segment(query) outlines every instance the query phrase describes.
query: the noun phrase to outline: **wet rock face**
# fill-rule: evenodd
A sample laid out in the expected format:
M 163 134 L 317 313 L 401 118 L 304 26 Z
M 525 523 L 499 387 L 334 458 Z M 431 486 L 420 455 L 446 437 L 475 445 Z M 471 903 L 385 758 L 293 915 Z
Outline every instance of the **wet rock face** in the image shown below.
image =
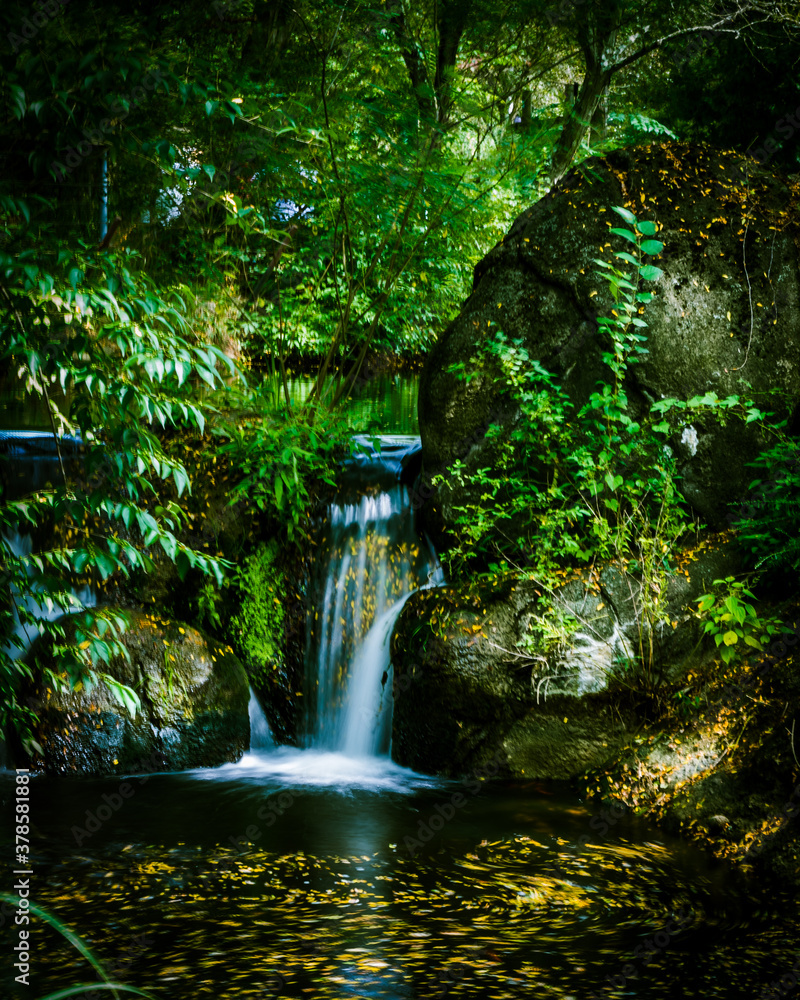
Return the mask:
M 522 645 L 532 617 L 538 614 L 538 598 L 533 584 L 507 580 L 493 588 L 442 588 L 414 593 L 402 611 L 393 635 L 394 695 L 392 755 L 398 763 L 426 772 L 453 776 L 469 772 L 491 760 L 506 774 L 522 777 L 568 779 L 616 751 L 636 723 L 613 714 L 600 693 L 608 686 L 607 662 L 615 647 L 616 618 L 607 614 L 585 644 L 579 638 L 560 666 Z M 569 599 L 597 604 L 599 599 L 581 586 L 570 589 Z
M 665 250 L 657 262 L 665 274 L 647 287 L 657 295 L 646 311 L 649 356 L 630 368 L 625 390 L 637 416 L 665 396 L 684 400 L 707 393 L 750 396 L 781 417 L 797 417 L 800 400 L 800 288 L 797 189 L 738 154 L 671 143 L 630 149 L 588 161 L 517 219 L 505 239 L 476 267 L 473 293 L 428 357 L 420 383 L 419 414 L 425 475 L 428 479 L 460 459 L 466 462 L 465 485 L 443 488 L 424 512 L 430 526 L 438 530 L 453 522 L 452 505 L 463 502 L 471 470 L 491 464 L 490 444 L 483 438 L 491 422 L 508 428 L 518 416 L 513 405 L 498 394 L 489 368 L 467 381 L 451 368 L 457 364 L 470 370 L 489 329 L 501 329 L 510 340 L 521 338 L 531 356 L 554 374 L 577 407 L 584 404 L 600 379 L 608 379 L 596 320 L 612 306 L 592 258 L 610 259 L 622 242 L 607 230 L 621 223 L 610 206 L 626 205 L 641 219 L 656 220 Z M 705 416 L 670 444 L 679 459 L 683 493 L 708 525 L 725 523 L 729 503 L 743 497 L 753 472 L 745 467 L 764 445 L 754 427 L 732 419 L 724 426 Z
M 123 640 L 131 658 L 129 663 L 119 656 L 106 672 L 138 692 L 142 705 L 135 718 L 114 699 L 104 683 L 87 690 L 59 693 L 40 680 L 30 693 L 40 717 L 35 736 L 44 753 L 33 760 L 33 768 L 60 775 L 100 775 L 216 766 L 238 760 L 249 746 L 248 681 L 243 667 L 228 648 L 177 622 L 165 622 L 142 612 L 128 612 L 131 621 Z M 48 666 L 46 652 L 32 653 L 40 668 Z M 68 634 L 75 629 L 68 619 L 64 619 Z
M 391 641 L 394 676 L 393 756 L 398 763 L 423 771 L 453 775 L 467 772 L 490 760 L 499 760 L 505 773 L 520 777 L 569 779 L 612 758 L 641 722 L 620 707 L 619 684 L 643 685 L 647 679 L 635 659 L 651 646 L 640 581 L 611 565 L 567 582 L 555 591 L 546 617 L 537 583 L 507 578 L 496 583 L 431 589 L 413 594 L 402 610 Z M 710 588 L 713 580 L 739 570 L 739 554 L 726 533 L 709 537 L 683 556 L 678 569 L 668 580 L 652 643 L 654 654 L 648 668 L 650 680 L 676 682 L 705 657 L 701 626 L 692 613 L 693 602 Z M 544 639 L 561 617 L 563 637 L 555 646 Z

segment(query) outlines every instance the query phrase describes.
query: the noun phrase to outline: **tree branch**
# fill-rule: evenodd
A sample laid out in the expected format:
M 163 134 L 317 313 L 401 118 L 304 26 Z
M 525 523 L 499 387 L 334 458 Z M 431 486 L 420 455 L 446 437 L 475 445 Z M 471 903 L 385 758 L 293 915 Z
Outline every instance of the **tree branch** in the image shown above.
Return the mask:
M 722 32 L 731 34 L 737 37 L 741 34 L 741 28 L 728 28 L 720 27 L 730 23 L 754 8 L 752 5 L 748 4 L 711 25 L 700 25 L 678 30 L 655 40 L 621 60 L 608 67 L 607 72 L 612 75 L 653 51 L 676 39 L 696 34 L 713 32 L 718 33 Z

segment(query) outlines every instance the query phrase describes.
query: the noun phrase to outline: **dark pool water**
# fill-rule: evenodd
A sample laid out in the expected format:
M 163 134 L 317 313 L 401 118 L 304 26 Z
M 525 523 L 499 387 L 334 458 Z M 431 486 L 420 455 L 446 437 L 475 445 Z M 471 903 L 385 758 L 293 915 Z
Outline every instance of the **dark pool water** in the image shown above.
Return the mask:
M 129 778 L 127 799 L 119 791 L 124 776 L 111 780 L 33 780 L 34 898 L 80 934 L 121 981 L 169 999 L 254 997 L 417 998 L 761 997 L 763 988 L 792 969 L 798 947 L 797 901 L 763 889 L 712 863 L 706 855 L 632 818 L 623 818 L 603 836 L 579 846 L 591 830 L 591 814 L 567 787 L 488 781 L 441 782 L 397 768 L 385 759 L 355 760 L 336 754 L 286 749 L 252 753 L 240 763 L 215 770 Z M 71 984 L 98 981 L 87 962 L 52 929 L 37 922 L 33 933 L 35 974 L 30 988 L 18 987 L 7 973 L 0 989 L 2 997 L 40 997 Z M 3 816 L 8 817 L 12 778 L 2 774 Z M 11 843 L 3 840 L 3 855 L 12 862 Z

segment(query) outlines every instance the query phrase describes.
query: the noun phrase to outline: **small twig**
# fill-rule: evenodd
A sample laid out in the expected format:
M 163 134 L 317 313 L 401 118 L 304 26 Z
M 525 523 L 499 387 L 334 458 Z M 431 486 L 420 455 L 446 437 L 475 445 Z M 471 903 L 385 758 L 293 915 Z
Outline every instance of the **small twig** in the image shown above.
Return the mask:
M 752 341 L 754 326 L 754 313 L 751 280 L 747 269 L 746 252 L 746 242 L 748 234 L 750 218 L 747 203 L 745 200 L 745 228 L 743 240 L 743 267 L 747 283 L 750 314 L 750 328 L 748 342 L 743 363 L 737 368 L 732 368 L 731 371 L 739 371 L 743 369 L 747 362 Z M 749 194 L 749 176 L 746 171 L 746 188 Z
M 749 716 L 745 718 L 745 722 L 739 735 L 735 742 L 727 747 L 720 756 L 711 766 L 712 768 L 717 766 L 728 753 L 737 748 L 739 743 L 750 720 Z
M 537 698 L 537 706 L 540 702 L 540 689 L 542 683 L 546 683 L 545 692 L 545 700 L 547 693 L 547 685 L 549 685 L 550 680 L 572 676 L 566 672 L 561 674 L 551 675 L 547 675 L 539 679 L 536 690 Z M 533 686 L 533 677 L 531 682 Z
M 57 451 L 61 473 L 65 488 L 68 492 L 69 488 L 64 465 L 59 436 L 58 435 L 53 414 L 53 407 L 48 395 L 44 375 L 41 378 L 42 391 L 47 408 L 53 435 Z
M 537 660 L 547 664 L 548 660 L 544 657 L 539 655 L 534 655 L 511 651 L 487 639 L 487 644 L 508 654 L 516 658 L 533 661 Z

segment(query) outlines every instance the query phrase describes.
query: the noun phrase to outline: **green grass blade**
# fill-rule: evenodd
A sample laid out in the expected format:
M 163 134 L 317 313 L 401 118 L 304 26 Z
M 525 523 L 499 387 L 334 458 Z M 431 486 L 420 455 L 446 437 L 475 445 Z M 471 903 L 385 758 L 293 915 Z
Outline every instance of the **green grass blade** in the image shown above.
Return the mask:
M 83 984 L 71 987 L 49 994 L 40 1000 L 58 1000 L 90 991 L 101 990 L 99 989 L 119 991 L 130 993 L 152 1000 L 151 995 L 134 987 L 107 982 L 99 984 L 95 983 Z
M 106 984 L 110 984 L 109 978 L 98 959 L 96 959 L 89 948 L 75 932 L 61 922 L 53 915 L 29 900 L 28 909 L 52 926 L 68 940 L 92 966 Z M 0 900 L 3 900 L 18 908 L 22 900 L 18 897 L 7 894 L 0 894 Z M 109 985 L 112 990 L 117 989 L 113 985 Z M 101 988 L 99 983 L 93 988 Z

